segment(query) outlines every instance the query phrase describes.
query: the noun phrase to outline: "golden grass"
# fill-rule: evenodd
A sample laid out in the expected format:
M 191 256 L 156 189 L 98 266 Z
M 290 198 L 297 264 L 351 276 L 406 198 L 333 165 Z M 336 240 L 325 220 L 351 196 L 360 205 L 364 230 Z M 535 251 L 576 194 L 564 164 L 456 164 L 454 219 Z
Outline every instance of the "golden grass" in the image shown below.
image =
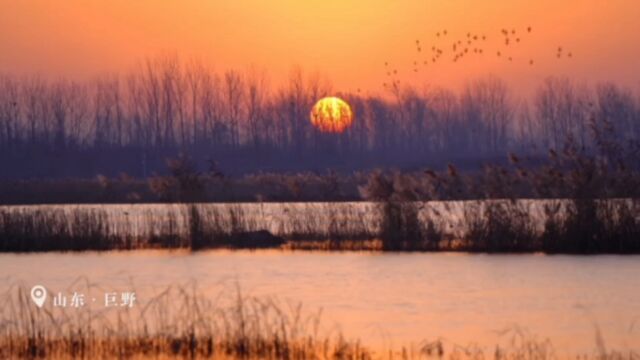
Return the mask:
M 97 311 L 90 308 L 72 309 L 52 308 L 49 303 L 41 309 L 32 304 L 27 290 L 21 287 L 15 287 L 3 298 L 0 322 L 0 358 L 142 358 L 176 357 L 203 358 L 297 359 L 328 358 L 369 359 L 369 351 L 359 345 L 358 341 L 348 341 L 338 334 L 334 336 L 323 336 L 319 334 L 320 313 L 305 313 L 300 304 L 281 303 L 273 299 L 262 299 L 244 296 L 236 288 L 235 293 L 212 299 L 201 296 L 195 287 L 171 287 L 135 308 L 118 309 L 113 312 Z
M 475 345 L 462 346 L 442 340 L 425 341 L 395 349 L 382 350 L 374 346 L 362 345 L 360 341 L 347 339 L 339 333 L 324 333 L 321 324 L 321 312 L 306 312 L 299 303 L 282 302 L 275 299 L 244 296 L 237 287 L 214 298 L 207 298 L 199 294 L 196 285 L 172 286 L 131 309 L 118 309 L 110 313 L 89 308 L 75 309 L 62 309 L 49 306 L 39 309 L 31 303 L 27 289 L 14 285 L 0 300 L 0 358 L 97 359 L 163 359 L 186 358 L 247 359 L 428 359 L 560 359 L 549 339 L 539 339 L 516 327 L 505 330 L 506 342 L 489 349 Z M 639 359 L 640 355 L 632 351 L 623 352 L 606 349 L 603 341 L 597 341 L 594 349 L 585 349 L 585 359 Z M 95 287 L 86 282 L 86 287 L 90 289 Z

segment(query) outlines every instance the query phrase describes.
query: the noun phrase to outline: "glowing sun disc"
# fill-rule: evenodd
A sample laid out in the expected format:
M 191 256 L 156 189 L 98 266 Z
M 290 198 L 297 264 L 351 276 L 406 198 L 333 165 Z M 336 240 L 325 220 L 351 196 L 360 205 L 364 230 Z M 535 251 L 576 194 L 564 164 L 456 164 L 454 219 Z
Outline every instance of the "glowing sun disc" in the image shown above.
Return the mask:
M 317 101 L 311 110 L 310 117 L 311 123 L 322 132 L 341 133 L 353 123 L 353 113 L 348 103 L 337 97 L 326 97 Z

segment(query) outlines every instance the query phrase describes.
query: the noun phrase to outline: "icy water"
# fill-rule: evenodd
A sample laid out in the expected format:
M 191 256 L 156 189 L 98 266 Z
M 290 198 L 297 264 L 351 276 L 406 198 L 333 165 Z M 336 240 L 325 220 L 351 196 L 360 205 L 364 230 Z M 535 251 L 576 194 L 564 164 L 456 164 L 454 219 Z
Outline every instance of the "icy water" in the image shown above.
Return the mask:
M 74 281 L 83 276 L 91 282 L 114 291 L 135 290 L 139 306 L 169 285 L 196 283 L 203 294 L 214 297 L 237 286 L 247 295 L 275 297 L 283 301 L 300 302 L 308 312 L 322 308 L 323 330 L 329 332 L 340 330 L 347 336 L 361 338 L 365 344 L 387 348 L 441 338 L 450 343 L 465 344 L 473 343 L 489 347 L 505 339 L 502 331 L 519 327 L 540 338 L 549 338 L 559 353 L 592 353 L 596 345 L 596 328 L 600 331 L 607 347 L 640 352 L 640 256 L 572 256 L 376 253 L 338 253 L 267 251 L 220 251 L 193 252 L 145 251 L 66 254 L 54 253 L 21 255 L 0 253 L 0 290 L 4 293 L 16 289 L 11 285 L 20 284 L 26 287 L 42 283 L 50 292 L 74 290 Z

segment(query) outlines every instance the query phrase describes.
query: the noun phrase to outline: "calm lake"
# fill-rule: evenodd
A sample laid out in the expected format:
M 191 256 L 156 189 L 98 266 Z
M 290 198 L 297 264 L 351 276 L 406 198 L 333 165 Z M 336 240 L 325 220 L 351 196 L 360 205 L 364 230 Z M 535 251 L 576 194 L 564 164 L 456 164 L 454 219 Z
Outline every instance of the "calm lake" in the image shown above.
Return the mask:
M 341 331 L 348 337 L 360 338 L 366 344 L 389 348 L 441 338 L 450 343 L 464 344 L 473 343 L 488 347 L 504 341 L 502 331 L 519 327 L 540 338 L 550 338 L 558 353 L 590 353 L 595 349 L 597 328 L 601 332 L 607 348 L 640 351 L 640 256 L 473 255 L 469 254 L 292 252 L 274 250 L 258 251 L 217 251 L 194 252 L 144 251 L 93 253 L 0 254 L 0 285 L 2 293 L 14 290 L 17 283 L 29 288 L 36 284 L 44 285 L 50 291 L 73 291 L 79 277 L 83 277 L 105 289 L 122 291 L 135 289 L 140 307 L 152 296 L 170 285 L 195 283 L 203 294 L 213 297 L 238 286 L 245 295 L 275 297 L 284 302 L 300 302 L 309 313 L 322 308 L 323 331 Z

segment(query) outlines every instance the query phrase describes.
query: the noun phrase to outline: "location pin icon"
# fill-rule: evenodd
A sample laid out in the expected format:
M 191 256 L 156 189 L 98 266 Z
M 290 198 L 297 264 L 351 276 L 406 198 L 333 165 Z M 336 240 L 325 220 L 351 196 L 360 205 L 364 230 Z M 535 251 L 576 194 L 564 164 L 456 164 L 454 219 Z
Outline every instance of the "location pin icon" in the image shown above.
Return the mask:
M 45 288 L 44 287 L 40 285 L 35 285 L 31 290 L 31 297 L 34 302 L 37 306 L 41 308 L 44 304 L 47 296 L 47 292 Z

